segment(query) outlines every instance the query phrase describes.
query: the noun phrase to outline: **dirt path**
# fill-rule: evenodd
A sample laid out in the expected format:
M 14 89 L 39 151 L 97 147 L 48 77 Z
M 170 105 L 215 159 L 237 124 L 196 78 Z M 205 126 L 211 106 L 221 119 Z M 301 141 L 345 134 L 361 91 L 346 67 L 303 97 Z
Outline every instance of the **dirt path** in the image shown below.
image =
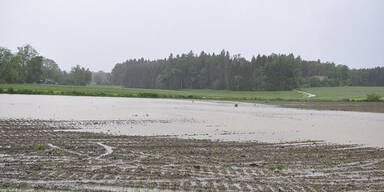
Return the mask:
M 298 90 L 294 90 L 297 92 L 305 95 L 309 98 L 315 97 L 316 95 L 311 93 Z
M 163 137 L 118 136 L 102 134 L 62 131 L 57 131 L 57 124 L 61 122 L 49 121 L 19 120 L 0 120 L 0 189 L 23 189 L 73 191 L 134 191 L 138 189 L 148 190 L 205 191 L 381 191 L 384 187 L 384 153 L 382 149 L 351 145 L 331 145 L 318 141 L 310 141 L 282 143 L 230 142 L 214 142 L 207 140 L 192 140 Z

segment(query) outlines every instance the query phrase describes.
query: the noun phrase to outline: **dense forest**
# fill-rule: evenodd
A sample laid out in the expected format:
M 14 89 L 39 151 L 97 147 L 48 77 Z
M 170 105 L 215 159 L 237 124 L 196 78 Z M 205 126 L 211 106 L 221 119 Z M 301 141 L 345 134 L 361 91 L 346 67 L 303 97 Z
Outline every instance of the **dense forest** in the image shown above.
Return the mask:
M 168 58 L 155 60 L 133 59 L 115 65 L 111 73 L 101 71 L 93 72 L 78 65 L 74 67 L 68 72 L 61 70 L 55 61 L 41 56 L 30 44 L 18 48 L 15 54 L 8 49 L 0 47 L 0 83 L 51 83 L 67 85 L 86 85 L 91 83 L 99 85 L 120 85 L 125 87 L 138 88 L 183 89 L 202 89 L 253 90 L 289 90 L 304 87 L 339 86 L 384 86 L 384 67 L 378 67 L 370 69 L 350 69 L 344 65 L 337 65 L 333 63 L 317 61 L 306 61 L 292 54 L 286 55 L 282 54 L 258 55 L 248 60 L 238 55 L 231 55 L 224 50 L 219 54 L 202 52 L 197 55 L 192 52 L 175 56 L 171 54 Z
M 145 88 L 180 89 L 216 89 L 239 90 L 288 90 L 303 87 L 338 86 L 384 86 L 384 67 L 379 67 L 371 69 L 350 69 L 344 65 L 338 65 L 331 63 L 318 61 L 307 61 L 293 55 L 294 54 L 285 55 L 281 54 L 259 55 L 248 60 L 238 55 L 231 56 L 228 52 L 223 51 L 219 54 L 209 54 L 202 52 L 197 56 L 192 52 L 185 54 L 173 56 L 172 54 L 166 59 L 153 60 L 137 59 L 128 60 L 122 63 L 116 64 L 111 73 L 111 80 L 114 85 L 121 85 L 126 87 Z
M 85 68 L 78 65 L 72 68 L 70 72 L 62 71 L 56 63 L 56 62 L 52 60 L 39 55 L 39 54 L 33 47 L 29 45 L 24 45 L 26 46 L 18 47 L 18 52 L 13 53 L 8 49 L 0 47 L 0 83 L 45 83 L 52 84 L 75 85 L 85 85 L 90 83 L 92 76 L 91 70 Z

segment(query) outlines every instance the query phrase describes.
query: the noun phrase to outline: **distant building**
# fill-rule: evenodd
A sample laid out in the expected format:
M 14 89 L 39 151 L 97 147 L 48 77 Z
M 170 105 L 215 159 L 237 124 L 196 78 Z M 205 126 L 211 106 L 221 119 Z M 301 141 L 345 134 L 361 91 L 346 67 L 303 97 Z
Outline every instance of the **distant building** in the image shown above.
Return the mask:
M 48 79 L 48 78 L 44 80 L 43 83 L 44 84 L 57 84 L 57 82 L 51 79 Z

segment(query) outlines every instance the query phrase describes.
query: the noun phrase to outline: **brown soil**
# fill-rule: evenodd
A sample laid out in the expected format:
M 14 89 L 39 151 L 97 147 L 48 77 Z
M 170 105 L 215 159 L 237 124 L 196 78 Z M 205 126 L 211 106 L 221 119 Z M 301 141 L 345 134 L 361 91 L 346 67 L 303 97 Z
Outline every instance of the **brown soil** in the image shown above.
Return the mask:
M 332 145 L 317 141 L 283 143 L 227 142 L 215 142 L 207 140 L 190 140 L 165 137 L 120 136 L 70 131 L 64 131 L 68 122 L 28 120 L 0 120 L 0 189 L 14 190 L 19 189 L 74 191 L 117 191 L 138 189 L 149 190 L 222 191 L 352 191 L 356 190 L 367 191 L 379 191 L 384 189 L 384 150 L 352 145 Z
M 265 102 L 263 103 L 269 104 L 273 104 L 277 105 L 281 107 L 292 108 L 312 109 L 319 110 L 327 110 L 348 111 L 370 112 L 383 113 L 384 113 L 384 102 Z

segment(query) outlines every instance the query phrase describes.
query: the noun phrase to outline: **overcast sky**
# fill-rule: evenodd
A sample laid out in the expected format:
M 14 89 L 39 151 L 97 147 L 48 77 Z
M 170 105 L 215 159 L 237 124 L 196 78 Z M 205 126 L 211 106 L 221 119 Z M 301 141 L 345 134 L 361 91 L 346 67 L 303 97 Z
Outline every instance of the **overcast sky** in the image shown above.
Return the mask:
M 214 0 L 107 0 L 103 1 L 83 0 L 0 0 L 0 46 L 15 51 L 18 46 L 30 44 L 37 49 L 40 54 L 56 61 L 62 69 L 68 70 L 77 64 L 96 70 L 111 71 L 115 64 L 131 58 L 145 58 L 152 59 L 168 57 L 170 53 L 179 54 L 192 50 L 196 53 L 205 52 L 220 52 L 223 48 L 233 54 L 240 54 L 247 58 L 259 54 L 284 53 L 293 53 L 309 60 L 319 59 L 347 65 L 352 68 L 365 68 L 384 65 L 384 0 Z

